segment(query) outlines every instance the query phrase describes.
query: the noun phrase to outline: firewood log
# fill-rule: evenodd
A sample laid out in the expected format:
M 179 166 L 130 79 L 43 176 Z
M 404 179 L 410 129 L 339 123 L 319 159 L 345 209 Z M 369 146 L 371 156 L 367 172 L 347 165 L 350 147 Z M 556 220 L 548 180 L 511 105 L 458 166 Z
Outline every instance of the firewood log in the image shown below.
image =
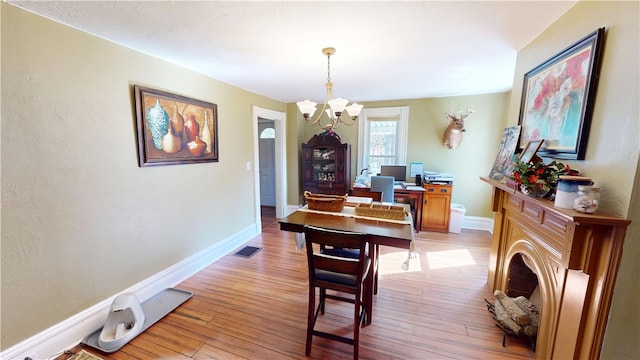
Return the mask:
M 496 300 L 495 305 L 494 303 L 495 317 L 496 321 L 500 324 L 502 328 L 515 335 L 519 335 L 522 331 L 522 327 L 515 322 L 510 316 L 500 301 Z
M 514 302 L 512 298 L 508 297 L 505 293 L 499 290 L 495 290 L 494 294 L 497 300 L 501 304 L 510 319 L 511 318 L 517 325 L 523 326 L 528 325 L 530 322 L 529 314 Z
M 515 303 L 522 309 L 527 313 L 530 320 L 530 324 L 537 327 L 539 323 L 539 312 L 535 306 L 524 296 L 520 296 L 513 299 L 514 303 Z
M 518 325 L 515 321 L 513 321 L 500 302 L 496 300 L 493 309 L 492 316 L 497 323 L 499 327 L 507 333 L 515 335 L 526 336 L 532 337 L 537 335 L 538 326 L 537 325 L 530 324 L 523 326 Z

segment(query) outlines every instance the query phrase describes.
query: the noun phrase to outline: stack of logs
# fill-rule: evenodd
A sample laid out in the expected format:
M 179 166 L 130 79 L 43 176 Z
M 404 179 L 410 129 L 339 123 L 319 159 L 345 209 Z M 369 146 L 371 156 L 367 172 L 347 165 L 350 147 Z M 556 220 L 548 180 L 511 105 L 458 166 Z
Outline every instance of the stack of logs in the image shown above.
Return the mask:
M 539 312 L 533 304 L 528 299 L 523 296 L 519 296 L 514 298 L 508 297 L 503 291 L 497 290 L 493 293 L 496 298 L 493 303 L 485 299 L 487 304 L 487 308 L 498 326 L 504 332 L 503 343 L 504 348 L 507 335 L 527 336 L 531 343 L 533 349 L 535 352 L 535 340 L 537 333 L 539 321 Z

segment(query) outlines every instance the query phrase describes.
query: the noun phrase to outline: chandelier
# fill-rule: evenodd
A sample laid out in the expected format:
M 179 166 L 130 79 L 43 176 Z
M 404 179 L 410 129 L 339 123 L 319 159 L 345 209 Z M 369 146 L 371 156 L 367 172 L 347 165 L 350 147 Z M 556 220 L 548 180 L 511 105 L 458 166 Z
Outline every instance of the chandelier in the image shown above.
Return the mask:
M 335 54 L 336 49 L 331 47 L 322 49 L 322 53 L 327 56 L 327 69 L 326 98 L 321 110 L 315 119 L 312 118 L 316 110 L 316 103 L 309 100 L 297 102 L 297 105 L 308 125 L 312 126 L 316 124 L 322 128 L 330 130 L 341 123 L 349 126 L 354 124 L 361 111 L 363 106 L 356 103 L 347 106 L 349 100 L 340 98 L 333 98 L 333 85 L 331 81 L 330 68 L 330 57 Z M 330 122 L 324 125 L 321 124 L 320 121 L 324 113 L 326 113 Z M 345 110 L 349 116 L 343 116 Z

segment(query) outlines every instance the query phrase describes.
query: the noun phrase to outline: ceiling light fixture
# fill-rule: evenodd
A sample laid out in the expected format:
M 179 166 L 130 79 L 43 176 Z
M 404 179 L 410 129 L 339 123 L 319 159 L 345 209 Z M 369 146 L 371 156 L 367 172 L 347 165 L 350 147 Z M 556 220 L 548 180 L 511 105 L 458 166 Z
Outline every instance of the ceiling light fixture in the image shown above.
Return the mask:
M 331 81 L 330 68 L 330 57 L 335 54 L 336 49 L 331 47 L 322 49 L 322 53 L 327 56 L 327 69 L 326 98 L 321 111 L 315 119 L 311 119 L 316 110 L 316 103 L 309 100 L 297 102 L 298 107 L 303 115 L 306 122 L 311 126 L 316 124 L 329 131 L 341 123 L 349 126 L 354 124 L 361 111 L 363 106 L 356 103 L 347 106 L 349 100 L 340 98 L 333 98 L 333 85 Z M 325 112 L 329 118 L 330 122 L 324 125 L 320 123 L 321 118 Z M 342 117 L 345 110 L 350 117 Z

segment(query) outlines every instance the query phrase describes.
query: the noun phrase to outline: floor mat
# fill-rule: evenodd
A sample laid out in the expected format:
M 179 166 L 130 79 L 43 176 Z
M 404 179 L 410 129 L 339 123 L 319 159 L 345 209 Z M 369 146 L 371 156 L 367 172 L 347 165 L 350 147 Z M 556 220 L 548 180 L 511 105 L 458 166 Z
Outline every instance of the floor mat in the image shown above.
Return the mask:
M 140 333 L 144 332 L 149 327 L 174 310 L 192 296 L 192 292 L 171 288 L 167 288 L 143 302 L 141 304 L 142 309 L 145 316 L 144 323 Z M 98 339 L 103 328 L 101 328 L 86 338 L 83 343 L 98 350 L 109 353 L 119 350 L 119 348 L 111 349 L 102 348 L 98 342 Z
M 256 253 L 262 249 L 263 248 L 250 246 L 245 246 L 245 247 L 233 254 L 237 256 L 247 257 L 247 258 L 252 256 Z

